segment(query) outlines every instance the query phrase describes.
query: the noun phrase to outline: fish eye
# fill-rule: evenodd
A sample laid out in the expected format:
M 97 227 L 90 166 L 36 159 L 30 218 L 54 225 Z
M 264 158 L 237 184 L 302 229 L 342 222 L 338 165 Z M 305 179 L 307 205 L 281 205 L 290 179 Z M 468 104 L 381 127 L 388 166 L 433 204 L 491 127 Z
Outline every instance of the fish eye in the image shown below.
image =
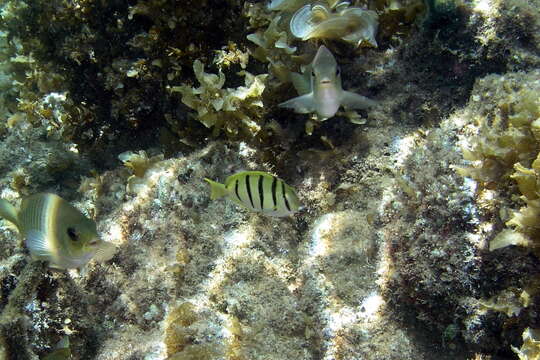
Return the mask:
M 341 72 L 339 65 L 336 69 L 336 76 L 339 76 Z
M 68 227 L 67 230 L 67 234 L 73 242 L 74 241 L 78 241 L 79 239 L 79 235 L 75 228 L 71 227 Z
M 312 69 L 311 74 L 314 78 L 316 75 L 315 76 L 315 71 L 313 70 Z

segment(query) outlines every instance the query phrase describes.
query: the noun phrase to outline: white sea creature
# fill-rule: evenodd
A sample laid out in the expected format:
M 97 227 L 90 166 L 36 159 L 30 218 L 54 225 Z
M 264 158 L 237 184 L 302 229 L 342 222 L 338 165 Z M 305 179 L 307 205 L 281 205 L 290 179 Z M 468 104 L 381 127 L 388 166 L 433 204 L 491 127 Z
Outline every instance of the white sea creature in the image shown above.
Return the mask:
M 341 77 L 337 63 L 331 52 L 323 45 L 321 45 L 313 61 L 307 68 L 303 75 L 293 73 L 293 83 L 301 96 L 296 97 L 292 99 L 279 104 L 280 107 L 292 109 L 299 113 L 316 113 L 320 121 L 333 117 L 341 106 L 350 109 L 364 109 L 374 106 L 376 102 L 358 94 L 351 92 L 342 89 Z M 307 82 L 307 76 L 309 76 L 309 82 Z
M 273 0 L 268 4 L 268 9 L 276 11 L 281 11 L 286 10 L 293 11 L 297 9 L 309 1 L 307 0 Z
M 335 5 L 334 11 L 325 4 L 321 3 L 309 4 L 303 6 L 295 12 L 290 21 L 290 30 L 292 35 L 305 41 L 314 38 L 340 39 L 358 46 L 364 41 L 373 46 L 377 47 L 375 36 L 378 26 L 378 16 L 375 11 L 366 10 L 356 7 L 349 7 L 349 2 L 340 2 Z

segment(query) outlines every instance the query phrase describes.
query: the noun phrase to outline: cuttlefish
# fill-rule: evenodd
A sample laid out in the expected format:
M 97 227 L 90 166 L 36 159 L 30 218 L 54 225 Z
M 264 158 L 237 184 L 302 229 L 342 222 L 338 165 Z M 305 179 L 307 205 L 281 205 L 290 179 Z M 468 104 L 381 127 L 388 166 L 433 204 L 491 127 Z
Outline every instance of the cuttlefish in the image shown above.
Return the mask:
M 346 109 L 366 109 L 374 106 L 376 102 L 358 94 L 343 90 L 339 68 L 335 59 L 331 52 L 322 44 L 318 50 L 312 62 L 307 68 L 303 75 L 293 73 L 293 83 L 300 95 L 294 98 L 279 104 L 279 107 L 292 109 L 298 113 L 316 113 L 319 120 L 323 121 L 334 116 L 341 105 Z

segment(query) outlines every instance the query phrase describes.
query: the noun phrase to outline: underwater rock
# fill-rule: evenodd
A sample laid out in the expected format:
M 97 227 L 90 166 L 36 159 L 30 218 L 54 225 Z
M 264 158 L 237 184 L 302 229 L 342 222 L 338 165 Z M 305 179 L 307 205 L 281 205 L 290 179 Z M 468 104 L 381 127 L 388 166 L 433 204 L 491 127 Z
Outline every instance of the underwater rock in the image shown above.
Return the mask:
M 526 73 L 509 73 L 504 76 L 491 75 L 479 80 L 471 97 L 469 107 L 478 109 L 484 114 L 476 118 L 476 135 L 463 138 L 463 157 L 472 163 L 466 167 L 455 167 L 459 174 L 474 179 L 478 184 L 478 200 L 485 208 L 492 208 L 495 201 L 499 202 L 501 207 L 498 212 L 507 228 L 499 233 L 490 243 L 490 249 L 494 250 L 510 245 L 520 245 L 531 246 L 536 252 L 540 247 L 540 229 L 538 225 L 540 218 L 540 154 L 538 150 L 540 146 L 540 125 L 537 119 L 540 118 L 540 84 L 538 80 L 540 72 L 534 71 Z M 518 207 L 513 203 L 519 196 Z
M 95 210 L 98 232 L 120 249 L 108 264 L 90 264 L 85 271 L 51 272 L 33 263 L 24 271 L 26 259 L 10 228 L 0 225 L 0 280 L 1 334 L 9 350 L 18 349 L 20 358 L 36 359 L 47 355 L 58 340 L 69 332 L 73 360 L 184 359 L 354 359 L 377 360 L 460 359 L 516 356 L 509 345 L 519 349 L 524 328 L 537 329 L 537 296 L 532 293 L 530 303 L 517 314 L 516 299 L 496 297 L 507 289 L 515 289 L 517 296 L 538 267 L 536 257 L 516 245 L 487 251 L 490 240 L 525 203 L 518 196 L 533 197 L 536 184 L 535 156 L 507 173 L 501 185 L 489 180 L 484 200 L 495 200 L 484 209 L 469 184 L 449 167 L 450 163 L 464 167 L 456 138 L 475 134 L 474 121 L 485 117 L 491 125 L 490 95 L 463 108 L 476 75 L 491 72 L 504 73 L 507 62 L 530 73 L 537 38 L 531 17 L 538 16 L 538 1 L 463 2 L 436 27 L 425 28 L 418 17 L 424 7 L 416 1 L 356 1 L 357 6 L 369 5 L 379 13 L 378 48 L 355 49 L 339 40 L 329 42 L 347 76 L 346 88 L 372 88 L 382 106 L 369 111 L 366 126 L 355 126 L 342 117 L 321 124 L 314 136 L 304 136 L 301 117 L 277 108 L 291 73 L 306 64 L 314 41 L 294 40 L 288 32 L 288 17 L 307 1 L 272 1 L 273 6 L 286 10 L 270 11 L 262 1 L 199 2 L 166 0 L 80 1 L 4 0 L 2 4 L 0 27 L 6 32 L 18 72 L 0 85 L 20 81 L 5 96 L 10 122 L 0 126 L 1 196 L 12 200 L 19 197 L 16 192 L 59 191 L 71 199 L 82 196 L 86 207 Z M 297 190 L 307 209 L 289 218 L 271 218 L 244 211 L 228 201 L 211 201 L 204 178 L 223 179 L 229 174 L 256 169 L 279 174 Z M 189 146 L 154 152 L 160 126 L 169 127 L 173 142 L 188 142 Z M 501 119 L 510 121 L 522 93 L 515 93 L 516 103 L 501 107 Z M 276 142 L 256 142 L 270 124 L 276 136 Z M 94 165 L 73 169 L 86 155 L 94 160 Z M 325 3 L 331 15 L 347 6 Z M 494 5 L 489 18 L 478 7 Z M 48 103 L 42 91 L 58 90 Z M 152 154 L 164 152 L 164 158 L 152 163 Z M 246 128 L 235 114 L 254 122 Z M 484 317 L 479 311 L 481 301 L 489 306 Z M 64 161 L 60 153 L 70 151 L 72 162 Z M 226 141 L 214 141 L 210 136 L 214 131 Z M 185 94 L 168 90 L 185 85 Z M 20 131 L 31 122 L 37 129 Z M 249 63 L 243 50 L 251 46 Z M 510 94 L 518 83 L 507 83 Z M 62 146 L 47 146 L 53 138 Z M 244 73 L 234 74 L 244 66 L 251 76 Z

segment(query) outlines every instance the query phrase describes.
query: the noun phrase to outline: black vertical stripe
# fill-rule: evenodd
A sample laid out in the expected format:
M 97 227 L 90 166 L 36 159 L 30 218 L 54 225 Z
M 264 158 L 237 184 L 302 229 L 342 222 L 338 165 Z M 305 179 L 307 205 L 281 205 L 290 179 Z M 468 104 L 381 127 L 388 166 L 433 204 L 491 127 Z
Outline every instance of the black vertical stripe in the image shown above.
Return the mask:
M 263 210 L 264 210 L 264 198 L 263 183 L 263 179 L 264 179 L 262 175 L 259 175 L 258 182 L 258 186 L 260 205 L 260 209 Z
M 246 175 L 246 186 L 248 194 L 249 199 L 251 204 L 251 206 L 253 209 L 255 208 L 253 202 L 251 190 L 250 183 L 249 178 L 250 180 L 250 175 Z
M 235 193 L 237 197 L 239 200 L 240 202 L 241 200 L 241 199 L 239 195 L 239 182 L 238 178 L 235 182 Z
M 277 206 L 276 198 L 276 194 L 277 188 L 276 190 L 277 184 L 277 178 L 275 177 L 273 177 L 272 186 L 271 188 L 272 198 L 273 203 L 271 207 L 275 209 Z
M 283 181 L 281 182 L 282 188 L 282 194 L 284 202 L 286 207 L 289 212 L 291 211 L 289 203 L 285 194 L 285 185 Z

